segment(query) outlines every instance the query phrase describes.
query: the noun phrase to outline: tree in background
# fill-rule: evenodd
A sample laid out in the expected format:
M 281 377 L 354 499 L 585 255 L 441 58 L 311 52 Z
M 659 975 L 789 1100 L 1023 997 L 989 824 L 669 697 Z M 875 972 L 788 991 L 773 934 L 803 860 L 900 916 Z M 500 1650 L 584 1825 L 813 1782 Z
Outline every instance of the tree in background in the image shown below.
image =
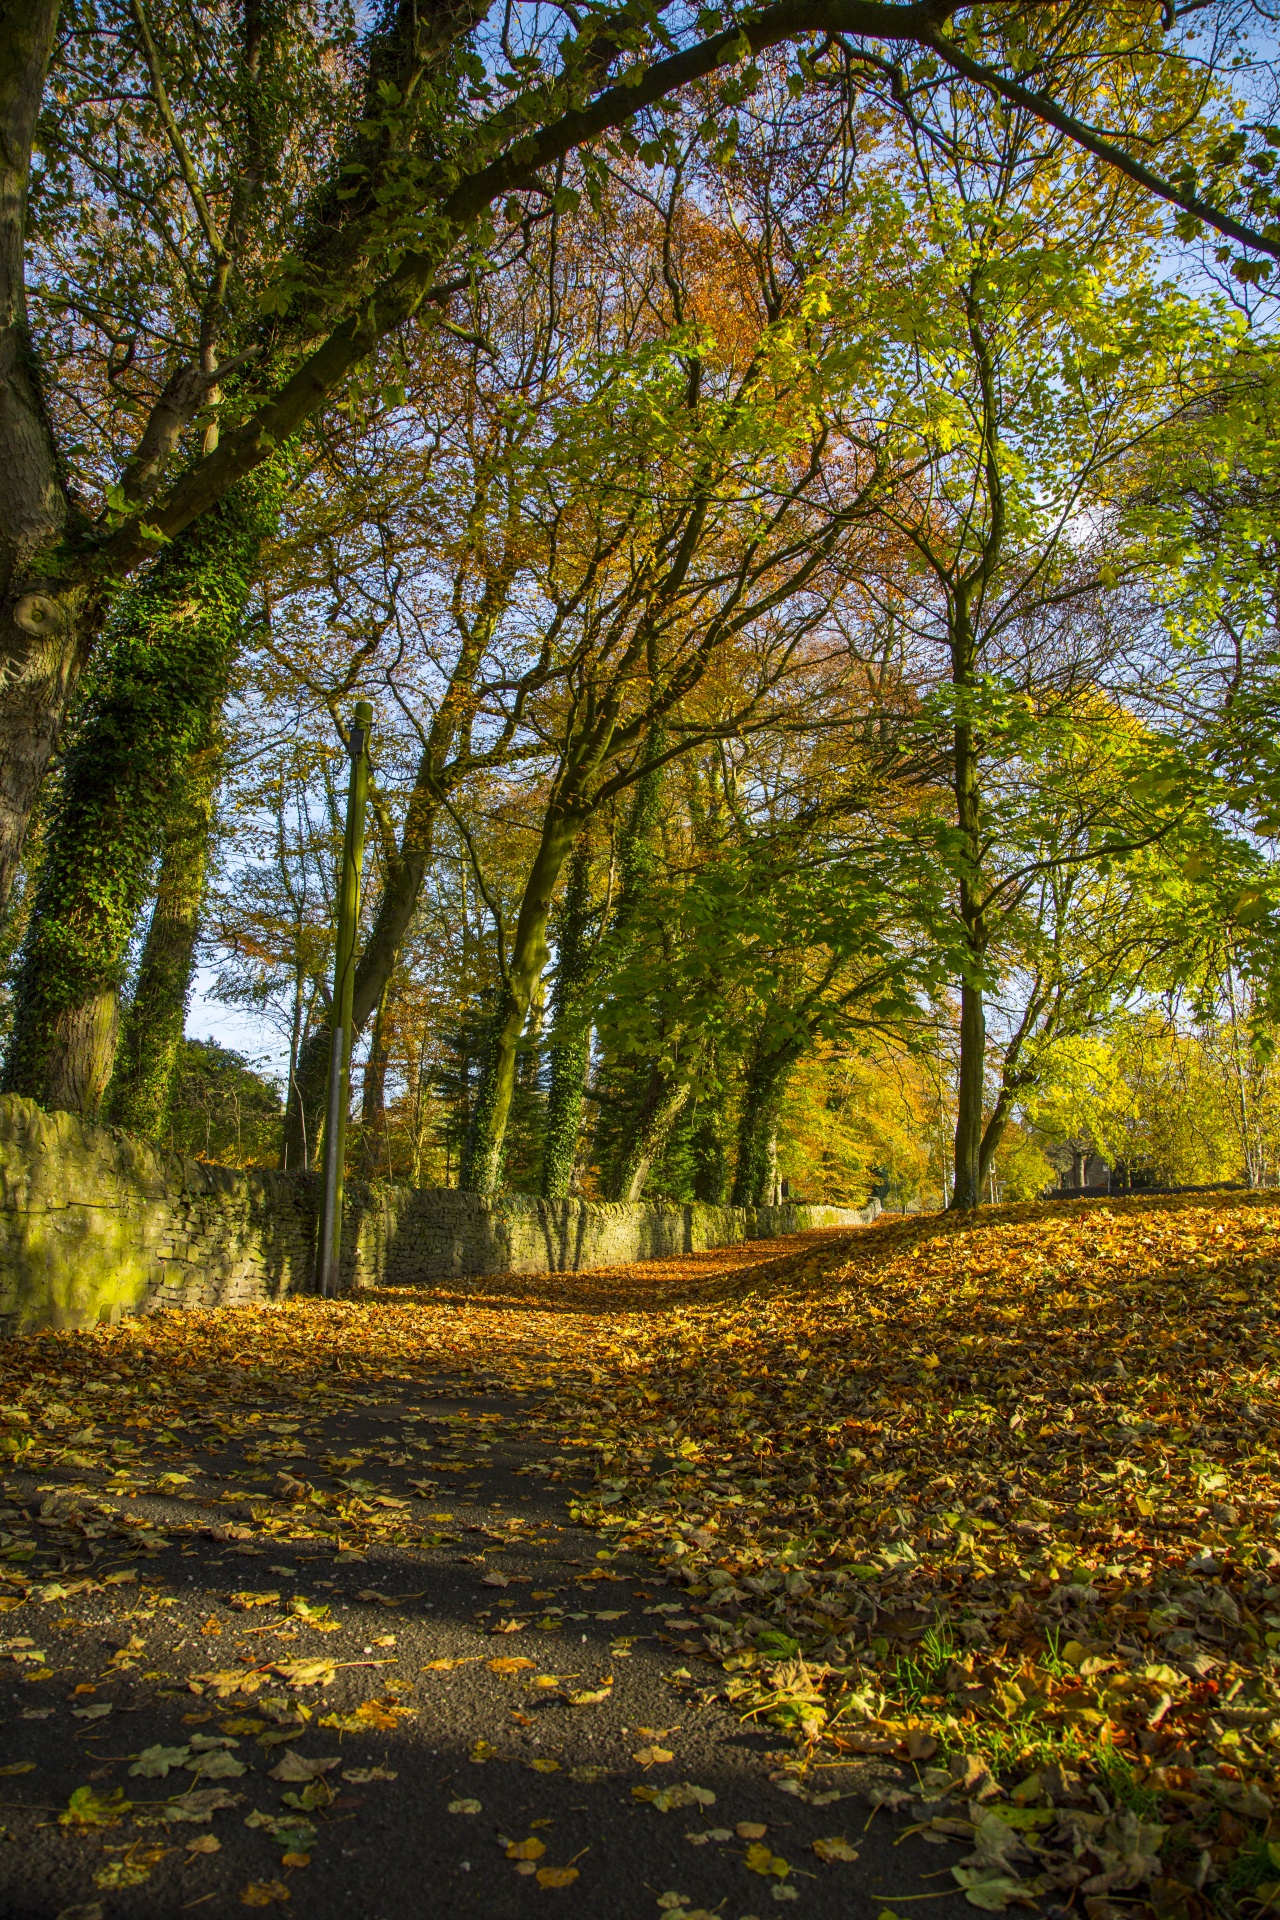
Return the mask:
M 204 1042 L 185 1040 L 179 1052 L 167 1115 L 167 1144 L 179 1152 L 228 1165 L 270 1164 L 274 1155 L 281 1117 L 280 1090 L 242 1055 L 210 1039 Z

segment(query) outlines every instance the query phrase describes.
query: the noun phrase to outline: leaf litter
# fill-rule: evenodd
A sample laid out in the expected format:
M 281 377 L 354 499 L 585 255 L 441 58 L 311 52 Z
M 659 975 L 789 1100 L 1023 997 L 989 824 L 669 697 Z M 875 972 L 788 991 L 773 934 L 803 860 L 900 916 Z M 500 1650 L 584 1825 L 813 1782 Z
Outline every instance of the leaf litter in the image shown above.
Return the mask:
M 50 1490 L 46 1529 L 14 1526 L 0 1567 L 0 1609 L 138 1582 L 134 1568 L 96 1564 L 113 1543 L 133 1556 L 198 1533 L 249 1556 L 284 1538 L 321 1541 L 342 1561 L 381 1545 L 439 1546 L 448 1513 L 421 1514 L 359 1475 L 370 1450 L 343 1459 L 330 1485 L 259 1412 L 268 1395 L 332 1416 L 394 1380 L 452 1373 L 530 1397 L 562 1451 L 532 1472 L 594 1480 L 569 1501 L 575 1519 L 657 1562 L 686 1589 L 682 1609 L 648 1608 L 658 1637 L 714 1675 L 722 1697 L 785 1741 L 773 1784 L 814 1807 L 842 1797 L 823 1770 L 865 1755 L 915 1764 L 912 1784 L 878 1793 L 936 1845 L 967 1851 L 946 1873 L 982 1909 L 1064 1898 L 1101 1920 L 1147 1906 L 1163 1916 L 1266 1907 L 1280 1897 L 1280 1825 L 1273 1814 L 1280 1733 L 1280 1490 L 1276 1477 L 1280 1209 L 1264 1194 L 1010 1207 L 812 1238 L 779 1258 L 740 1248 L 599 1274 L 491 1278 L 461 1297 L 449 1287 L 152 1318 L 90 1335 L 51 1334 L 8 1344 L 0 1361 L 0 1452 L 25 1471 L 99 1471 L 103 1479 Z M 150 1489 L 179 1501 L 218 1428 L 258 1446 L 256 1479 L 269 1481 L 273 1446 L 294 1460 L 266 1492 L 241 1494 L 243 1518 L 211 1526 L 186 1507 L 161 1532 L 123 1511 L 128 1494 Z M 281 1686 L 325 1688 L 340 1663 L 309 1658 L 194 1675 L 190 1690 L 232 1701 Z M 226 1746 L 203 1753 L 149 1748 L 138 1765 L 193 1770 L 198 1786 L 167 1803 L 167 1819 L 203 1821 L 238 1797 L 198 1783 L 212 1770 L 245 1771 Z M 129 1817 L 130 1801 L 82 1787 L 59 1817 L 64 1825 L 108 1829 Z M 453 1471 L 474 1464 L 482 1424 L 460 1415 L 442 1423 Z M 658 1812 L 715 1801 L 709 1790 L 682 1783 L 632 1789 Z M 785 1890 L 792 1868 L 757 1839 L 748 1866 Z M 324 1604 L 289 1602 L 294 1631 L 329 1630 Z M 857 1855 L 853 1841 L 838 1835 L 812 1849 L 830 1872 Z M 281 1604 L 277 1590 L 243 1586 L 228 1603 L 244 1612 Z M 244 1904 L 280 1904 L 288 1887 L 268 1880 L 242 1890 Z M 183 1474 L 153 1453 L 183 1428 Z M 386 1725 L 407 1709 L 372 1702 Z

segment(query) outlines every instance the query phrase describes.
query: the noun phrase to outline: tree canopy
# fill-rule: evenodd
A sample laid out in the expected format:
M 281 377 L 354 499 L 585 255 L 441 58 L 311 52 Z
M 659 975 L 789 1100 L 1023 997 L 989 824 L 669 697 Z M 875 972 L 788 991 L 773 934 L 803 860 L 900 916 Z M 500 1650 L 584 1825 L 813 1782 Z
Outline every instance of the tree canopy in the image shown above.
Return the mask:
M 1273 262 L 1280 257 L 1276 77 L 1263 7 L 790 1 L 763 7 L 276 5 L 273 0 L 0 0 L 0 574 L 6 668 L 0 687 L 0 893 L 7 907 L 6 1089 L 215 1154 L 231 1152 L 224 1115 L 200 1137 L 192 1101 L 248 1101 L 234 1156 L 314 1166 L 323 1136 L 345 742 L 356 698 L 374 702 L 370 834 L 356 950 L 353 1160 L 369 1177 L 543 1193 L 767 1202 L 783 1194 L 964 1208 L 1068 1178 L 1099 1154 L 1130 1184 L 1274 1178 L 1277 495 Z M 195 970 L 275 1061 L 279 1112 L 246 1068 L 182 1040 Z

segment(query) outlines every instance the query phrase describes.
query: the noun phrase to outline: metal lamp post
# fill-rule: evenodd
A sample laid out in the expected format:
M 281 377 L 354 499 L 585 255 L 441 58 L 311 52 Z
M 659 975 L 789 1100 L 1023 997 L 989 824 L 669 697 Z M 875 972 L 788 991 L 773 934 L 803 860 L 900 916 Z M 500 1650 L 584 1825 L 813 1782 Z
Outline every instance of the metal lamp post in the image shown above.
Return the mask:
M 349 740 L 350 774 L 339 895 L 331 1022 L 331 1042 L 323 1156 L 323 1178 L 317 1254 L 318 1291 L 327 1298 L 337 1291 L 341 1248 L 345 1146 L 349 1097 L 355 954 L 364 843 L 368 771 L 368 748 L 373 712 L 370 702 L 357 702 Z

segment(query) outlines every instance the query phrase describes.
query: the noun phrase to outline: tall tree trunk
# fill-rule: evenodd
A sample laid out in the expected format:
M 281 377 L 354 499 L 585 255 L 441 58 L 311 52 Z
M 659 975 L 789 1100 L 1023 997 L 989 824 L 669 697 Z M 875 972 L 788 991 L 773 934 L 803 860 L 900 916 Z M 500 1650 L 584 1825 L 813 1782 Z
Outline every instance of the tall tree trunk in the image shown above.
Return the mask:
M 950 1209 L 968 1210 L 981 1204 L 982 1175 L 983 1101 L 986 1055 L 986 1021 L 981 987 L 967 982 L 962 985 L 957 1111 L 954 1151 L 954 1183 Z
M 327 1017 L 309 1031 L 299 1047 L 287 1094 L 282 1165 L 289 1167 L 312 1167 L 318 1164 L 326 1096 L 328 1065 L 331 1052 L 331 1030 Z
M 970 968 L 962 983 L 956 1126 L 954 1144 L 954 1179 L 950 1210 L 969 1210 L 981 1204 L 982 1177 L 983 1103 L 986 1063 L 986 1024 L 981 974 L 986 942 L 981 899 L 981 795 L 978 751 L 971 717 L 962 706 L 954 737 L 954 787 L 963 861 L 958 882 L 959 910 Z M 962 601 L 955 615 L 957 631 L 953 641 L 954 677 L 963 697 L 973 683 L 974 649 L 966 602 Z
M 25 296 L 25 234 L 31 153 L 59 12 L 59 0 L 0 0 L 0 689 L 0 911 L 7 905 L 19 868 L 30 817 L 83 657 L 93 614 L 85 594 L 58 595 L 42 590 L 42 560 L 66 534 L 71 512 L 44 400 Z
M 150 573 L 117 602 L 114 641 L 65 768 L 36 887 L 35 910 L 18 972 L 14 1026 L 5 1068 L 5 1090 L 25 1094 L 47 1107 L 96 1114 L 111 1075 L 127 949 L 146 895 L 171 796 L 184 779 L 190 754 L 206 745 L 224 696 L 229 668 L 263 539 L 274 523 L 278 488 L 269 471 L 245 484 L 164 551 Z
M 105 1105 L 113 1122 L 153 1138 L 160 1138 L 169 1108 L 174 1072 L 182 1046 L 213 818 L 213 798 L 222 755 L 212 744 L 192 758 L 181 796 L 175 801 L 167 821 L 156 896 L 134 993 L 125 1015 L 122 1036 Z
M 539 846 L 523 893 L 510 955 L 490 1031 L 464 1151 L 459 1186 L 464 1190 L 492 1196 L 500 1186 L 503 1147 L 514 1087 L 519 1044 L 536 988 L 549 958 L 547 934 L 555 886 L 581 826 L 581 816 L 552 807 L 545 818 Z
M 966 1211 L 982 1204 L 983 1101 L 986 1065 L 986 1030 L 983 977 L 988 936 L 983 907 L 982 792 L 979 747 L 970 700 L 978 678 L 979 646 L 972 618 L 1003 551 L 1006 528 L 1003 482 L 1000 471 L 997 394 L 989 347 L 977 309 L 970 299 L 969 332 L 982 400 L 983 476 L 990 519 L 979 554 L 952 587 L 949 633 L 952 681 L 957 695 L 953 775 L 961 858 L 958 883 L 959 915 L 968 952 L 961 992 L 960 1050 L 954 1160 L 954 1185 L 949 1210 Z
M 991 1114 L 983 1130 L 979 1149 L 978 1182 L 980 1190 L 986 1184 L 992 1172 L 995 1155 L 1004 1136 L 1016 1094 L 1012 1086 L 1002 1086 Z
M 571 857 L 567 885 L 556 928 L 557 966 L 552 998 L 552 1028 L 549 1048 L 550 1080 L 546 1113 L 540 1191 L 544 1198 L 563 1198 L 569 1193 L 581 1127 L 586 1076 L 589 1063 L 590 1034 L 580 999 L 589 965 L 588 933 L 591 914 L 591 853 L 585 842 L 580 840 Z
M 723 1204 L 728 1182 L 728 1150 L 724 1087 L 718 1080 L 711 1092 L 700 1100 L 694 1144 L 695 1167 L 694 1192 L 696 1200 L 711 1204 Z
M 654 1164 L 661 1154 L 674 1124 L 687 1105 L 692 1095 L 692 1081 L 685 1072 L 662 1073 L 655 1065 L 651 1072 L 649 1084 L 633 1128 L 615 1168 L 609 1194 L 610 1199 L 632 1202 L 640 1200 Z
M 797 1056 L 793 1050 L 769 1049 L 759 1042 L 745 1079 L 738 1128 L 737 1156 L 731 1203 L 737 1207 L 770 1204 L 768 1196 L 776 1179 L 776 1143 L 778 1119 L 787 1081 Z
M 376 1008 L 369 1054 L 364 1068 L 361 1109 L 361 1164 L 366 1178 L 381 1171 L 386 1139 L 386 1120 L 385 1093 L 389 1059 L 389 1011 L 391 982 L 389 978 Z

